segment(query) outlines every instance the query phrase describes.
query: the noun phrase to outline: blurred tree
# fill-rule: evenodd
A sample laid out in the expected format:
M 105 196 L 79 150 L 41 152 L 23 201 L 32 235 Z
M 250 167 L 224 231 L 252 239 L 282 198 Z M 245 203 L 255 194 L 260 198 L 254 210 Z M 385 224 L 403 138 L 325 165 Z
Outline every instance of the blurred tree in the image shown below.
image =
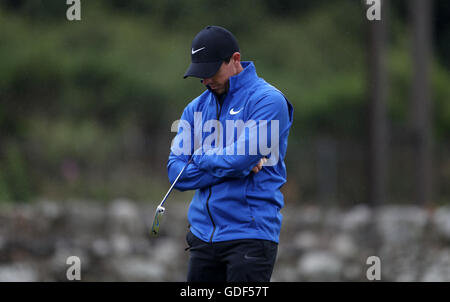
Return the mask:
M 368 137 L 369 141 L 368 146 L 368 200 L 370 205 L 375 206 L 386 202 L 387 141 L 387 125 L 386 114 L 387 82 L 388 84 L 386 65 L 386 41 L 389 1 L 382 0 L 381 20 L 377 21 L 370 21 L 369 25 L 368 66 L 368 98 L 369 102 L 368 107 L 369 121 L 368 130 Z
M 450 21 L 450 1 L 444 0 L 437 1 L 433 1 L 434 6 L 433 9 L 433 21 L 434 25 L 433 38 L 436 48 L 436 52 L 439 56 L 442 62 L 448 68 L 450 68 Z
M 411 121 L 413 141 L 415 153 L 414 157 L 415 165 L 415 177 L 416 201 L 420 204 L 424 205 L 432 201 L 432 164 L 431 109 L 430 78 L 431 30 L 431 23 L 432 1 L 414 0 L 410 2 L 410 13 L 412 21 L 412 50 L 413 72 L 411 95 Z
M 308 12 L 311 8 L 319 6 L 326 1 L 321 0 L 317 0 L 313 1 L 309 0 L 308 1 L 288 0 L 265 0 L 265 5 L 269 14 L 280 16 L 284 18 L 291 16 L 297 16 L 300 14 L 304 14 Z
M 296 110 L 289 146 L 295 152 L 303 152 L 304 156 L 288 156 L 288 165 L 302 168 L 289 170 L 301 186 L 301 195 L 293 200 L 314 200 L 317 187 L 325 200 L 334 195 L 339 202 L 361 202 L 367 192 L 363 154 L 367 135 L 366 116 L 362 114 L 369 104 L 366 96 L 367 86 L 364 74 L 367 70 L 365 56 L 368 50 L 363 0 L 353 1 L 236 0 L 232 1 L 208 0 L 114 0 L 82 1 L 83 22 L 67 22 L 66 17 L 67 4 L 60 0 L 0 0 L 0 58 L 0 139 L 0 194 L 6 199 L 22 200 L 28 196 L 47 196 L 53 192 L 70 195 L 92 192 L 89 196 L 107 196 L 106 191 L 127 195 L 138 192 L 138 185 L 143 184 L 143 196 L 159 189 L 148 189 L 148 179 L 157 179 L 167 185 L 165 165 L 171 139 L 170 126 L 188 102 L 205 89 L 195 80 L 180 80 L 189 62 L 189 47 L 195 33 L 207 24 L 220 24 L 232 30 L 239 39 L 245 60 L 254 60 L 261 76 L 286 93 Z M 390 36 L 385 42 L 389 47 L 389 60 L 384 68 L 389 68 L 389 114 L 393 132 L 390 195 L 395 202 L 410 201 L 411 165 L 410 146 L 405 146 L 405 133 L 412 69 L 408 54 L 409 48 L 408 0 L 389 1 L 392 6 L 389 28 Z M 435 109 L 433 122 L 438 136 L 436 147 L 443 151 L 450 138 L 450 73 L 443 63 L 448 56 L 449 6 L 447 0 L 435 0 L 432 5 L 437 10 L 432 24 L 440 56 L 433 60 L 432 88 Z M 384 141 L 379 116 L 383 116 L 383 105 L 374 94 L 371 100 L 373 120 L 372 146 L 383 149 L 374 138 Z M 72 190 L 62 171 L 70 171 L 76 162 L 80 175 L 76 190 Z M 371 80 L 372 90 L 381 95 L 388 93 L 375 87 L 388 81 L 370 67 L 372 78 L 382 82 Z M 373 148 L 372 173 L 383 175 L 380 154 Z M 444 155 L 439 171 L 442 175 L 449 155 Z M 383 185 L 374 181 L 373 190 L 383 191 Z M 371 64 L 378 64 L 376 55 L 371 57 Z M 314 165 L 316 154 L 322 166 Z M 448 183 L 448 178 L 441 178 L 440 183 Z

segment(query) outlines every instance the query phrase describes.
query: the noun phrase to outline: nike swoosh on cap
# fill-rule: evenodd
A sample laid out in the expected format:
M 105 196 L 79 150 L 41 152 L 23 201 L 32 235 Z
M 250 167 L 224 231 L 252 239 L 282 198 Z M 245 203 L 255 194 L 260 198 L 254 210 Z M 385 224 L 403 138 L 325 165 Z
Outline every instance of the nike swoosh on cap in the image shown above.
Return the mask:
M 203 47 L 201 48 L 200 48 L 196 50 L 195 51 L 192 47 L 191 53 L 194 54 L 206 48 L 207 47 Z
M 242 112 L 242 107 L 240 110 L 236 111 L 234 111 L 234 108 L 232 108 L 229 113 L 232 115 L 238 114 L 241 110 Z

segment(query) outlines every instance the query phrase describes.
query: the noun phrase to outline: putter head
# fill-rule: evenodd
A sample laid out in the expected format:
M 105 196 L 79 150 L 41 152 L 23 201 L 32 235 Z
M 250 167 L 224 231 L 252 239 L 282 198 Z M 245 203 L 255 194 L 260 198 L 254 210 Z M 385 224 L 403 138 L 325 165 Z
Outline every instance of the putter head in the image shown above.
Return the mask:
M 161 219 L 165 211 L 165 208 L 161 206 L 158 206 L 155 212 L 155 215 L 152 227 L 152 235 L 157 236 L 159 232 L 159 228 Z

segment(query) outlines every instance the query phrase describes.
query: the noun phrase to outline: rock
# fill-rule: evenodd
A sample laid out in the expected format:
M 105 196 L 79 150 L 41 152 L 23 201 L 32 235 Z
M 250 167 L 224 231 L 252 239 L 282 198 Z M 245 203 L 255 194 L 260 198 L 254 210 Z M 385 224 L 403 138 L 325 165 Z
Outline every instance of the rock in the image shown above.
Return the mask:
M 104 225 L 106 213 L 104 207 L 97 203 L 91 204 L 86 202 L 80 201 L 72 201 L 65 205 L 64 214 L 64 225 L 67 230 L 79 233 L 85 233 L 90 234 L 91 230 L 96 230 L 98 232 L 104 229 L 105 225 Z
M 450 282 L 450 250 L 448 248 L 438 252 L 432 257 L 433 261 L 430 266 L 428 266 L 422 277 L 420 281 L 427 282 Z
M 289 266 L 284 265 L 284 266 L 275 265 L 275 267 L 272 275 L 271 282 L 292 282 L 298 280 L 298 273 L 295 267 Z
M 293 242 L 294 245 L 296 249 L 303 250 L 317 249 L 320 245 L 320 239 L 317 234 L 311 231 L 305 231 L 299 233 L 294 237 Z
M 160 263 L 150 258 L 121 258 L 111 261 L 114 269 L 119 276 L 122 281 L 142 281 L 140 282 L 149 281 L 166 281 L 166 270 L 164 266 Z
M 344 259 L 349 259 L 353 257 L 357 256 L 358 250 L 353 240 L 350 235 L 344 234 L 339 234 L 332 239 L 330 246 L 333 252 L 334 252 L 340 257 Z
M 112 228 L 118 231 L 123 231 L 131 234 L 135 234 L 139 233 L 143 231 L 143 222 L 140 215 L 139 210 L 136 204 L 128 200 L 124 199 L 118 199 L 114 200 L 110 206 L 108 213 L 111 221 L 110 222 Z
M 436 211 L 433 216 L 432 220 L 432 224 L 436 234 L 442 238 L 447 241 L 450 241 L 450 206 L 443 206 L 436 210 Z
M 158 241 L 158 245 L 155 246 L 152 251 L 153 258 L 159 263 L 162 263 L 168 265 L 173 265 L 178 262 L 178 257 L 180 252 L 184 251 L 184 248 L 171 239 L 163 239 Z
M 342 231 L 349 232 L 355 232 L 361 230 L 368 225 L 371 219 L 371 211 L 369 207 L 361 204 L 356 206 L 352 208 L 342 216 L 341 227 Z
M 298 229 L 314 228 L 319 226 L 323 218 L 323 212 L 318 207 L 314 206 L 306 206 L 308 207 L 294 208 L 290 208 L 289 211 L 282 211 L 284 218 L 283 225 L 290 225 L 291 228 Z
M 343 269 L 342 277 L 344 281 L 355 281 L 364 280 L 365 274 L 365 269 L 368 268 L 364 266 L 359 263 L 349 263 L 351 264 L 346 264 Z
M 54 202 L 47 200 L 41 200 L 36 204 L 37 210 L 36 208 L 37 213 L 35 214 L 39 215 L 48 220 L 53 220 L 58 218 L 61 214 L 62 210 L 60 206 L 55 202 Z
M 129 255 L 132 251 L 132 243 L 127 235 L 116 234 L 111 238 L 111 242 L 112 252 L 117 256 L 124 256 Z
M 423 209 L 415 206 L 396 206 L 392 205 L 390 206 L 385 206 L 379 209 L 376 214 L 376 223 L 378 231 L 385 244 L 395 246 L 402 246 L 407 248 L 408 244 L 420 239 L 423 235 L 423 231 L 427 221 L 427 214 Z
M 34 282 L 38 281 L 38 274 L 31 264 L 25 263 L 11 263 L 13 264 L 0 265 L 0 282 Z
M 92 242 L 91 247 L 92 253 L 96 256 L 101 258 L 104 257 L 105 257 L 111 254 L 113 250 L 110 244 L 107 240 L 101 239 L 96 239 Z
M 342 222 L 343 218 L 343 214 L 342 211 L 336 208 L 332 207 L 332 208 L 327 209 L 324 214 L 324 217 L 323 221 L 324 227 L 332 233 L 340 229 Z
M 305 254 L 299 259 L 297 266 L 299 273 L 301 278 L 307 281 L 338 281 L 343 267 L 342 261 L 334 254 L 328 251 L 322 251 L 312 251 Z

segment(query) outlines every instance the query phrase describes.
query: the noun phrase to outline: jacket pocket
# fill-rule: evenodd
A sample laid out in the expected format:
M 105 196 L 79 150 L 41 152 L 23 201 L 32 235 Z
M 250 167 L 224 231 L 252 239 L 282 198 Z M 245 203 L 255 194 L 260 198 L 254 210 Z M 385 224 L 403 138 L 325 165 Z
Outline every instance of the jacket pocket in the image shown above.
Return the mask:
M 254 221 L 253 212 L 247 200 L 246 189 L 248 180 L 245 178 L 226 182 L 219 185 L 214 186 L 210 200 L 209 205 L 214 220 L 218 226 L 226 228 L 247 225 Z

